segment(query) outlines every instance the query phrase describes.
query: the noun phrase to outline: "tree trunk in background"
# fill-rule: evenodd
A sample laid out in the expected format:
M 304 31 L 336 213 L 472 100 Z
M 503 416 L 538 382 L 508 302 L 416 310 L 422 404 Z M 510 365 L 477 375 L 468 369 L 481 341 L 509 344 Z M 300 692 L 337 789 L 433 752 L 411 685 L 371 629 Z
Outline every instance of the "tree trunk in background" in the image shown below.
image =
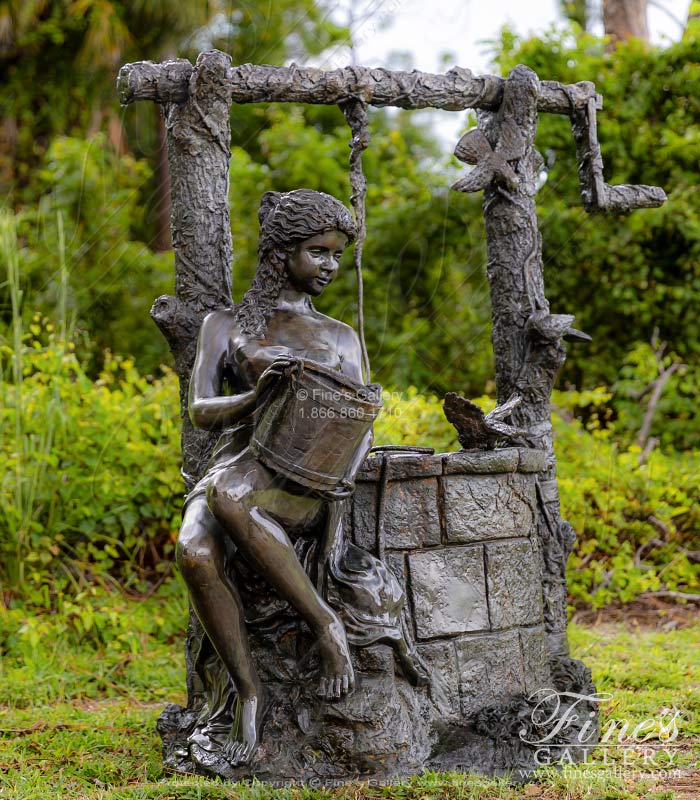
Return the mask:
M 638 38 L 648 42 L 647 13 L 647 0 L 603 0 L 603 20 L 605 33 L 612 38 L 613 44 L 618 41 L 625 41 L 631 38 Z
M 5 202 L 11 204 L 11 193 L 15 179 L 15 160 L 18 137 L 18 125 L 17 118 L 12 113 L 0 119 L 0 192 L 5 198 Z

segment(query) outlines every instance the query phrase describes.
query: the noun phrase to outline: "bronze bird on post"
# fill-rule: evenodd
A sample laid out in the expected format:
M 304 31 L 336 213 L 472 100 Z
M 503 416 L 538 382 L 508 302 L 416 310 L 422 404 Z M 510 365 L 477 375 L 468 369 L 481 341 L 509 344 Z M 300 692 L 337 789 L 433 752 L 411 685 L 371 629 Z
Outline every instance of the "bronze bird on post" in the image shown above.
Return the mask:
M 472 171 L 454 183 L 452 189 L 462 192 L 474 192 L 484 189 L 493 181 L 498 185 L 509 191 L 515 191 L 518 184 L 518 177 L 509 162 L 521 158 L 525 151 L 525 141 L 514 120 L 506 119 L 502 126 L 501 136 L 495 148 L 493 148 L 483 132 L 477 128 L 471 130 L 462 136 L 455 148 L 454 154 L 461 161 L 475 167 Z
M 475 449 L 494 449 L 501 443 L 522 443 L 526 438 L 525 431 L 504 422 L 521 402 L 520 396 L 514 394 L 505 402 L 486 414 L 472 402 L 454 392 L 448 392 L 444 399 L 443 410 L 448 421 L 456 428 L 459 442 L 464 450 Z

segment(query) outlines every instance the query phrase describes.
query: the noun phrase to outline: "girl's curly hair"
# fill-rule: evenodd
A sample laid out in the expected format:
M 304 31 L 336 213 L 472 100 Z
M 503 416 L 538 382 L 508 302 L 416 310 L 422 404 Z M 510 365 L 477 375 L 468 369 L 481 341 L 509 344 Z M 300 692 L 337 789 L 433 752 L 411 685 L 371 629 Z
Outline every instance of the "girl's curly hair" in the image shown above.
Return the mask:
M 258 245 L 258 266 L 250 287 L 236 307 L 236 316 L 243 333 L 261 339 L 265 334 L 269 318 L 287 276 L 287 259 L 296 244 L 326 231 L 339 230 L 352 242 L 356 235 L 356 224 L 350 211 L 338 200 L 328 194 L 307 189 L 298 189 L 286 193 L 268 192 L 263 195 L 259 212 L 260 230 Z

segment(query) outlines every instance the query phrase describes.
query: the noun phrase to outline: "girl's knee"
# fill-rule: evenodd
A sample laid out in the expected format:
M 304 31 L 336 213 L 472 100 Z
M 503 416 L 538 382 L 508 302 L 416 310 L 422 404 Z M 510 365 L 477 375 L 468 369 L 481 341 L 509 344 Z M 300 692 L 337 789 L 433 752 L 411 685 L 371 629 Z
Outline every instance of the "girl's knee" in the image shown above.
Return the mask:
M 176 560 L 181 573 L 188 583 L 192 581 L 199 583 L 210 580 L 220 571 L 223 552 L 217 535 L 206 527 L 200 524 L 191 526 L 183 524 L 178 540 L 176 552 Z
M 224 474 L 213 479 L 207 487 L 206 498 L 208 508 L 215 518 L 230 527 L 232 522 L 243 517 L 246 513 L 246 508 L 242 500 L 244 494 L 239 487 L 231 487 L 230 482 Z

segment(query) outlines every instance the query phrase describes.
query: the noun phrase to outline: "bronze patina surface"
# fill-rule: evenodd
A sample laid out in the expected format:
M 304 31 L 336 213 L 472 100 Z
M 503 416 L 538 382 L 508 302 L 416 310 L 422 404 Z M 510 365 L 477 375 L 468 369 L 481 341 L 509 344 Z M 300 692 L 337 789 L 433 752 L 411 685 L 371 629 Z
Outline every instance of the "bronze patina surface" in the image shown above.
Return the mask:
M 380 387 L 363 385 L 358 335 L 348 325 L 319 313 L 311 302 L 335 279 L 343 250 L 355 235 L 354 220 L 343 204 L 326 194 L 302 189 L 282 194 L 266 193 L 260 208 L 259 264 L 252 285 L 238 306 L 209 314 L 202 324 L 190 386 L 189 408 L 192 421 L 199 428 L 223 431 L 204 475 L 188 496 L 178 543 L 178 562 L 198 618 L 233 683 L 220 689 L 219 709 L 210 702 L 209 712 L 190 736 L 190 754 L 195 763 L 224 759 L 231 767 L 249 760 L 259 742 L 265 709 L 265 691 L 249 648 L 245 607 L 237 581 L 237 562 L 263 579 L 279 601 L 287 602 L 307 625 L 320 659 L 317 695 L 330 702 L 354 690 L 355 678 L 347 639 L 364 646 L 382 641 L 393 645 L 406 674 L 416 683 L 427 679 L 411 653 L 399 622 L 404 593 L 391 572 L 376 558 L 343 541 L 341 502 L 353 492 L 355 475 L 372 445 L 372 422 L 380 406 Z M 294 545 L 305 539 L 314 542 L 315 553 L 303 566 Z M 235 688 L 239 711 L 236 723 L 221 708 L 232 706 L 228 695 Z M 307 387 L 299 378 L 305 370 L 318 378 Z M 227 549 L 232 544 L 236 555 L 228 560 Z M 355 623 L 347 631 L 343 616 Z
M 232 64 L 227 54 L 209 50 L 196 60 L 125 65 L 118 81 L 123 104 L 146 99 L 160 103 L 165 121 L 172 192 L 175 294 L 157 298 L 151 313 L 173 353 L 181 390 L 183 475 L 188 493 L 177 556 L 192 600 L 186 645 L 187 705 L 166 707 L 158 722 L 166 768 L 233 779 L 333 782 L 350 778 L 389 779 L 427 768 L 529 773 L 537 767 L 540 743 L 553 747 L 551 763 L 582 760 L 597 740 L 595 692 L 588 669 L 568 654 L 566 564 L 576 535 L 561 514 L 551 422 L 551 392 L 566 355 L 565 340 L 589 338 L 572 327 L 573 315 L 549 310 L 535 200 L 544 162 L 534 146 L 539 114 L 554 113 L 570 117 L 584 207 L 590 212 L 659 207 L 666 197 L 660 187 L 607 185 L 596 132 L 602 100 L 591 82 L 566 85 L 542 79 L 521 64 L 505 78 L 455 67 L 444 75 L 353 67 L 331 70 Z M 498 407 L 488 415 L 452 392 L 444 409 L 457 428 L 463 452 L 446 454 L 391 448 L 369 456 L 378 388 L 370 386 L 367 352 L 353 329 L 315 311 L 312 302 L 337 274 L 339 254 L 355 238 L 359 334 L 363 332 L 362 249 L 366 184 L 360 158 L 370 139 L 369 105 L 476 111 L 477 127 L 464 134 L 454 153 L 473 168 L 452 186 L 459 192 L 483 192 Z M 350 184 L 355 220 L 338 200 L 307 190 L 265 195 L 262 204 L 258 271 L 242 302 L 231 309 L 231 240 L 228 205 L 231 106 L 251 101 L 337 104 L 351 131 Z M 543 691 L 555 712 L 543 727 L 540 704 Z

